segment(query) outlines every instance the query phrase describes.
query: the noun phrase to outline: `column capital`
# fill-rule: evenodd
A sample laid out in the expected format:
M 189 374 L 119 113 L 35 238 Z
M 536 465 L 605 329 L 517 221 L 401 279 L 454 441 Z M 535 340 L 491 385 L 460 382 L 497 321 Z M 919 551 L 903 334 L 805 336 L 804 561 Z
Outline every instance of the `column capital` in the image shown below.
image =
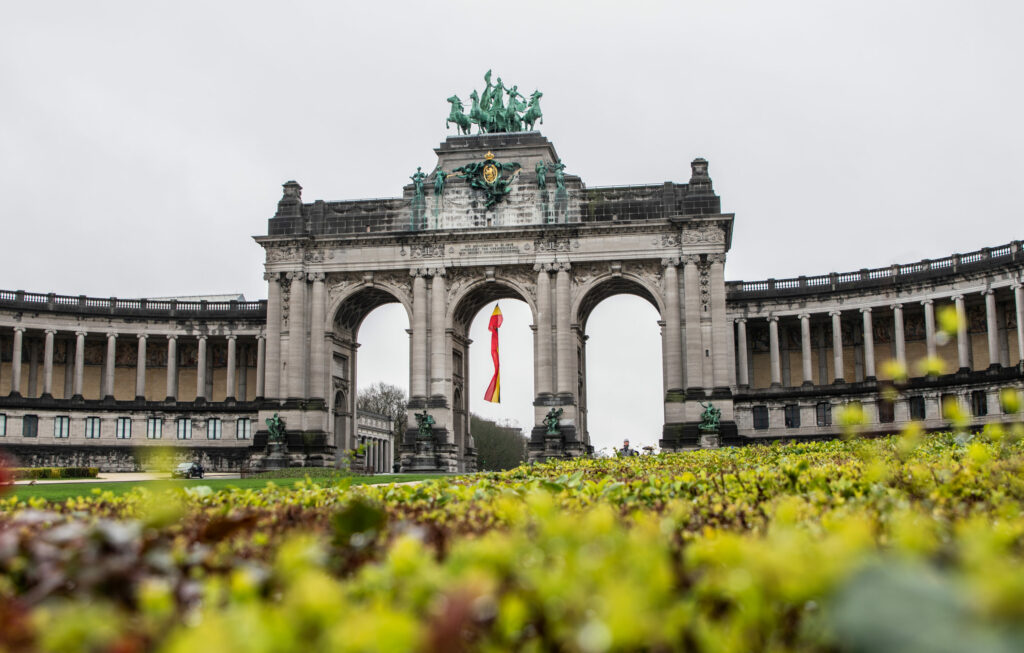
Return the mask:
M 175 341 L 179 337 L 178 334 L 167 334 L 166 337 L 168 341 Z
M 555 264 L 552 262 L 539 262 L 534 264 L 533 269 L 538 272 L 552 272 L 555 268 Z
M 148 334 L 146 333 L 138 333 L 140 334 L 136 334 L 137 339 L 140 340 L 144 340 L 148 338 Z
M 424 277 L 431 276 L 431 272 L 429 268 L 411 268 L 409 272 L 411 277 Z
M 949 298 L 955 301 L 961 301 L 965 298 L 963 294 L 954 294 Z
M 669 257 L 661 259 L 661 265 L 666 268 L 671 267 L 675 267 L 679 265 L 680 261 L 680 257 Z
M 714 254 L 709 254 L 707 258 L 709 263 L 714 264 L 724 264 L 726 261 L 726 257 L 725 253 L 712 253 Z
M 555 269 L 559 272 L 569 272 L 571 269 L 571 264 L 567 261 L 561 261 L 554 264 L 556 267 Z
M 89 333 L 85 331 L 76 331 L 75 333 L 76 337 L 86 337 Z
M 200 341 L 204 341 L 208 339 L 208 335 L 206 334 L 199 334 L 195 337 Z
M 734 322 L 738 324 L 746 324 L 747 322 L 747 318 L 743 317 L 739 318 L 734 318 Z
M 26 331 L 26 327 L 19 325 L 18 326 L 14 326 L 13 329 L 16 332 L 23 333 Z
M 1021 282 L 1015 281 L 1010 284 L 1009 288 L 1015 291 L 1019 289 L 1024 288 L 1024 284 L 1021 283 Z
M 308 275 L 309 280 L 313 282 L 324 282 L 326 278 L 326 273 L 322 272 L 309 272 Z
M 928 298 L 920 301 L 921 305 L 932 305 L 934 304 L 934 300 L 932 298 Z
M 837 309 L 833 309 L 828 312 L 829 315 L 833 317 L 837 317 L 841 316 L 842 312 L 841 310 Z
M 870 314 L 872 311 L 872 307 L 861 307 L 859 310 L 860 313 L 865 314 Z
M 105 336 L 108 339 L 112 338 L 116 339 L 118 337 L 118 333 L 116 332 L 110 331 L 112 332 L 106 332 Z
M 264 333 L 260 333 L 256 335 L 256 339 L 259 341 L 260 340 L 264 340 L 266 339 L 266 335 Z
M 224 337 L 229 341 L 233 341 L 237 339 L 237 335 L 233 334 L 229 334 Z
M 701 259 L 700 255 L 693 254 L 682 255 L 681 259 L 684 264 L 699 264 Z
M 53 328 L 48 328 L 44 330 L 47 335 L 55 335 L 57 334 L 57 330 Z
M 442 277 L 446 276 L 446 268 L 443 266 L 438 266 L 430 269 L 430 274 L 435 277 Z
M 798 314 L 799 319 L 804 320 L 809 320 L 811 316 L 811 314 L 807 312 L 802 312 Z
M 984 296 L 993 295 L 995 291 L 991 288 L 988 288 L 984 290 L 979 293 Z
M 297 271 L 290 271 L 285 274 L 286 278 L 292 281 L 305 281 L 307 277 L 307 273 L 303 271 L 299 270 Z
M 778 315 L 770 314 L 766 318 L 769 323 L 773 322 L 777 323 L 779 321 L 779 317 Z

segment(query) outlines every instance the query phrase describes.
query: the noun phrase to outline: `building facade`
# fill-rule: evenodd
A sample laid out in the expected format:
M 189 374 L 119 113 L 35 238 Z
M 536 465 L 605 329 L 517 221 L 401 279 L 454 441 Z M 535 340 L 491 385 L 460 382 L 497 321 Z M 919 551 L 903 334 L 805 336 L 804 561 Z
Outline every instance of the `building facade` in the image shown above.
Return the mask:
M 588 187 L 565 169 L 552 144 L 537 131 L 449 136 L 436 150 L 431 173 L 417 172 L 397 199 L 303 202 L 301 185 L 289 181 L 259 243 L 265 250 L 268 300 L 124 300 L 0 291 L 0 449 L 28 464 L 87 464 L 109 469 L 136 468 L 150 448 L 163 446 L 214 469 L 240 469 L 267 444 L 266 419 L 280 416 L 290 451 L 302 451 L 305 465 L 341 465 L 350 451 L 367 442 L 375 470 L 389 470 L 394 459 L 409 471 L 473 471 L 476 459 L 469 423 L 469 325 L 480 310 L 498 298 L 521 299 L 533 313 L 535 416 L 529 455 L 535 460 L 588 453 L 586 337 L 588 316 L 599 302 L 615 294 L 639 295 L 658 311 L 662 337 L 663 450 L 699 447 L 698 423 L 707 404 L 720 410 L 722 443 L 741 444 L 777 437 L 825 437 L 837 434 L 836 411 L 854 401 L 862 407 L 869 432 L 892 432 L 914 419 L 933 429 L 947 425 L 941 406 L 950 399 L 961 403 L 977 425 L 1004 420 L 999 390 L 1024 386 L 1023 255 L 1020 241 L 971 253 L 870 270 L 764 281 L 725 281 L 726 262 L 733 235 L 733 214 L 723 213 L 704 159 L 693 160 L 687 181 L 644 186 Z M 400 303 L 408 317 L 410 357 L 409 428 L 400 444 L 376 433 L 356 409 L 358 329 L 369 312 L 386 303 Z M 959 331 L 949 339 L 936 322 L 947 305 L 961 318 Z M 893 378 L 892 358 L 909 369 L 909 379 Z M 915 365 L 929 356 L 933 362 L 927 371 Z

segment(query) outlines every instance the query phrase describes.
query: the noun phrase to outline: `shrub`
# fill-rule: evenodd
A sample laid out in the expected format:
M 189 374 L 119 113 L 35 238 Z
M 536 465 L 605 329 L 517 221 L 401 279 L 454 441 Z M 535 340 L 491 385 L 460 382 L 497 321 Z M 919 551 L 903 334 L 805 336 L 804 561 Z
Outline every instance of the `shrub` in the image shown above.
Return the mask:
M 63 479 L 95 478 L 99 472 L 98 468 L 94 467 L 37 467 L 27 468 L 22 467 L 9 469 L 15 480 L 40 479 L 52 480 Z

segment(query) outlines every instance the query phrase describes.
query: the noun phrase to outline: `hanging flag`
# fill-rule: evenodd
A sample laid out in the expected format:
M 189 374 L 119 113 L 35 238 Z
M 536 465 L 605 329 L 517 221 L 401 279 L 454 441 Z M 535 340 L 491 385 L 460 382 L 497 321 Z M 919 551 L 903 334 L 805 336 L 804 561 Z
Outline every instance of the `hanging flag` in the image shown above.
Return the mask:
M 499 347 L 498 330 L 502 323 L 503 319 L 499 306 L 497 303 L 489 321 L 488 328 L 491 332 L 491 354 L 494 366 L 494 374 L 485 394 L 484 399 L 489 402 L 496 403 L 500 403 L 500 383 L 499 372 L 500 368 L 499 357 Z

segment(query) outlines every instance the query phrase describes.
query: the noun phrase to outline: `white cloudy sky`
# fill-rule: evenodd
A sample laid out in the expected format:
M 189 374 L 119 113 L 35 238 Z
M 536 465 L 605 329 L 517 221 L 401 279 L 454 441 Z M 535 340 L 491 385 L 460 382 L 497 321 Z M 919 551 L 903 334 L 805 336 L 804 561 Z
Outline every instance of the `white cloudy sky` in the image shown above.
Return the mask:
M 725 211 L 736 212 L 736 231 L 726 273 L 733 280 L 821 273 L 945 255 L 1020 238 L 1024 145 L 1022 80 L 1024 5 L 1016 2 L 475 2 L 47 2 L 5 2 L 0 27 L 0 287 L 124 297 L 240 291 L 253 298 L 266 296 L 261 276 L 262 250 L 247 236 L 263 232 L 286 179 L 300 180 L 306 200 L 395 196 L 416 166 L 432 167 L 433 149 L 445 136 L 446 96 L 474 89 L 487 67 L 524 89 L 544 91 L 545 132 L 569 167 L 591 185 L 687 181 L 691 158 L 705 156 Z M 638 299 L 622 297 L 599 306 L 589 324 L 591 432 L 599 448 L 630 434 L 635 442 L 654 443 L 660 430 L 660 359 L 655 312 Z M 532 382 L 529 314 L 506 301 L 504 403 L 495 409 L 474 398 L 473 410 L 530 424 Z M 361 378 L 406 383 L 404 317 L 384 307 L 365 326 Z M 473 356 L 474 397 L 482 396 L 489 375 L 485 345 Z M 476 342 L 486 342 L 486 307 L 473 326 Z M 648 415 L 638 425 L 627 422 L 627 409 Z

